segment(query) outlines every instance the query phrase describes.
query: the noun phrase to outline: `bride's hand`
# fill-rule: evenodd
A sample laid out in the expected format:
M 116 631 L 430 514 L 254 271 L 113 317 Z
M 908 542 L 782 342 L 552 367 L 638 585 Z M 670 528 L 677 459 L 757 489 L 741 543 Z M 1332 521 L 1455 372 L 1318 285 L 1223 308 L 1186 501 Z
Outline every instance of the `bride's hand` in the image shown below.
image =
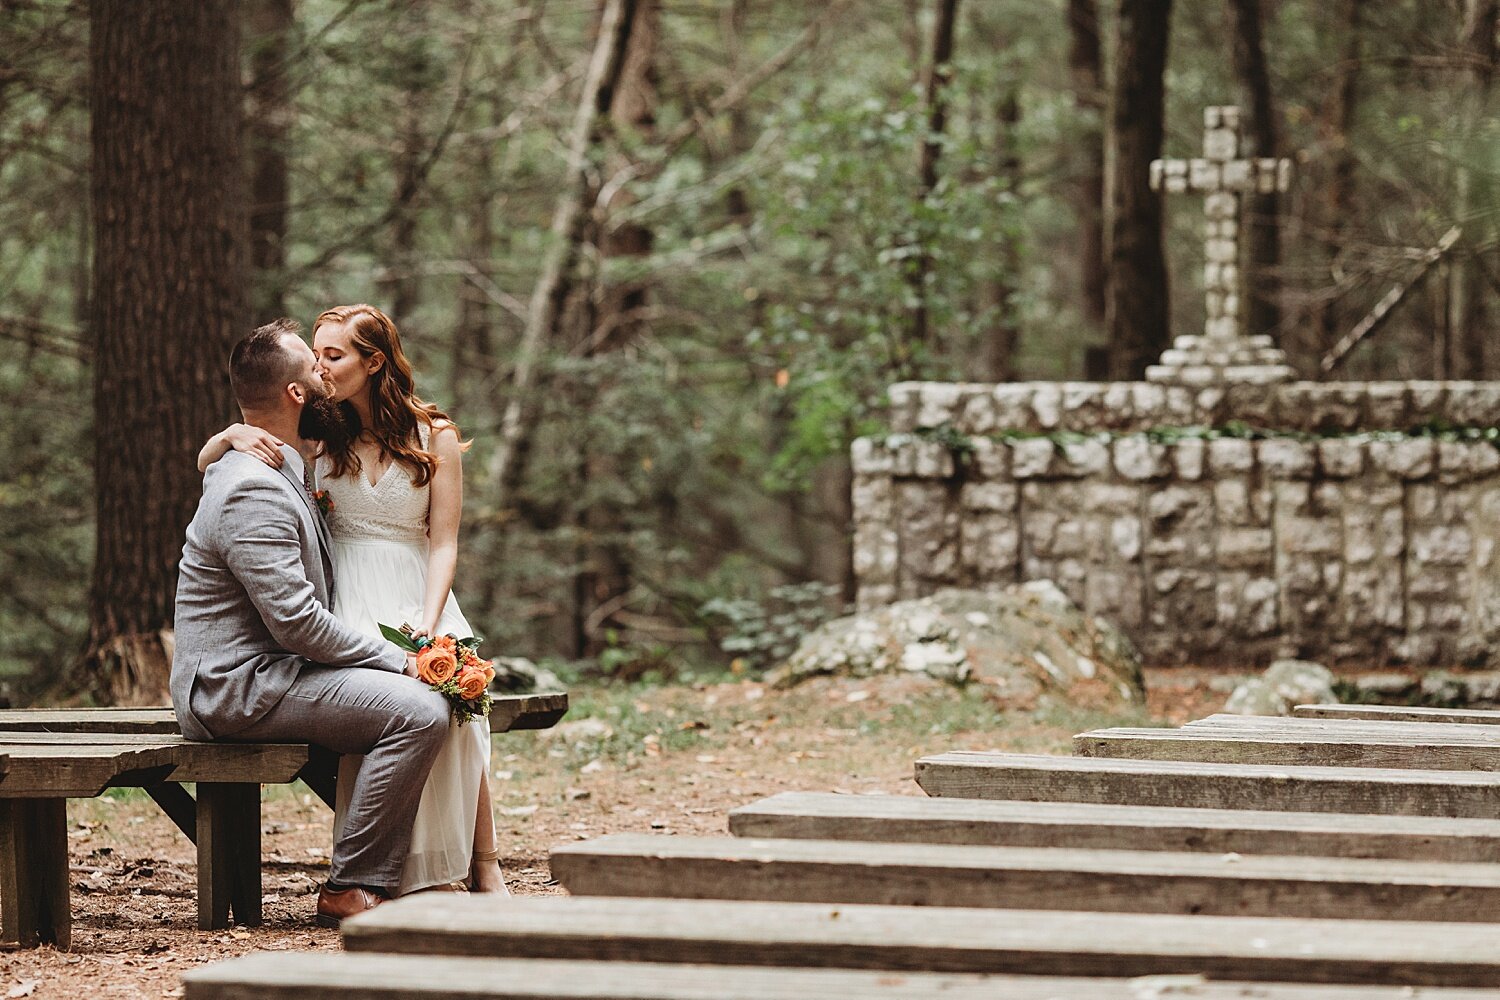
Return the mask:
M 277 437 L 258 427 L 241 423 L 229 425 L 223 433 L 224 439 L 234 450 L 249 454 L 273 468 L 280 468 L 284 461 L 280 448 L 284 443 Z

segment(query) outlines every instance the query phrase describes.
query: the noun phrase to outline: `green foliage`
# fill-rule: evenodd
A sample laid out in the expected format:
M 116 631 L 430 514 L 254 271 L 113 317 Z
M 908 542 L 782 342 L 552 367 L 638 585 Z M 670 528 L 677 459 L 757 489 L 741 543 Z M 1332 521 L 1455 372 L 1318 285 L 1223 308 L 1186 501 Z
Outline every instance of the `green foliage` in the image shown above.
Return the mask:
M 719 648 L 749 670 L 763 671 L 785 660 L 796 648 L 804 636 L 834 616 L 832 603 L 840 591 L 836 586 L 812 582 L 772 587 L 765 602 L 744 598 L 715 598 L 704 603 L 699 610 Z

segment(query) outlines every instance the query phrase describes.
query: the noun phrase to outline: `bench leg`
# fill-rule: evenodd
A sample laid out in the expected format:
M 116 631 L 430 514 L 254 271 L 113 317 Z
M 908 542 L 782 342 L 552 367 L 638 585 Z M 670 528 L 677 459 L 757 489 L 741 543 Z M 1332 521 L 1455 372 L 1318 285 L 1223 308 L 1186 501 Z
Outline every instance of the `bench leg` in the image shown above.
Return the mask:
M 71 944 L 71 932 L 65 799 L 4 799 L 0 801 L 0 947 L 28 947 L 48 942 L 65 951 Z
M 259 926 L 262 920 L 261 905 L 260 785 L 252 783 L 201 783 L 197 784 L 196 819 L 198 866 L 198 927 L 203 930 L 220 929 L 228 926 L 231 909 L 239 926 Z

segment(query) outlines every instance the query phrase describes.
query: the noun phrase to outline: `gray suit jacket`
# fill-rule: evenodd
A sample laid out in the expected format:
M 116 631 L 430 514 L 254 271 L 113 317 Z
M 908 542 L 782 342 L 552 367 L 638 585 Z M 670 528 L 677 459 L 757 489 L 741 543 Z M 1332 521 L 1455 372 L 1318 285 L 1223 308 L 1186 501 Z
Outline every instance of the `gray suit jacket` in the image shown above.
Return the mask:
M 284 467 L 272 469 L 251 456 L 231 451 L 208 468 L 198 509 L 189 527 L 179 569 L 175 621 L 176 642 L 170 682 L 171 695 L 183 735 L 202 740 L 230 736 L 257 721 L 278 703 L 306 664 L 404 671 L 406 655 L 393 645 L 347 628 L 332 615 L 332 573 L 324 525 L 301 484 L 303 462 L 293 448 L 283 446 Z

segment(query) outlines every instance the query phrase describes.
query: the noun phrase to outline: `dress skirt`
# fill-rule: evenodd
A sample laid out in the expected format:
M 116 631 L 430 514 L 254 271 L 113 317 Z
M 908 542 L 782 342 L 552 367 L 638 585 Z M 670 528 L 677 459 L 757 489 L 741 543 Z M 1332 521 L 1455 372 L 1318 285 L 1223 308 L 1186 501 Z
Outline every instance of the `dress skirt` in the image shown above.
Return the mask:
M 449 740 L 436 759 L 421 796 L 408 855 L 402 869 L 398 895 L 467 878 L 472 857 L 481 777 L 489 765 L 490 735 L 488 719 L 477 718 L 462 726 L 452 722 Z M 403 623 L 417 625 L 422 615 L 428 555 L 426 543 L 335 538 L 331 549 L 336 585 L 334 615 L 343 623 L 359 631 L 378 636 L 380 623 L 399 628 Z M 335 830 L 342 828 L 355 775 L 365 758 L 347 754 L 341 759 L 335 815 Z M 451 593 L 438 624 L 438 632 L 464 638 L 473 634 Z

